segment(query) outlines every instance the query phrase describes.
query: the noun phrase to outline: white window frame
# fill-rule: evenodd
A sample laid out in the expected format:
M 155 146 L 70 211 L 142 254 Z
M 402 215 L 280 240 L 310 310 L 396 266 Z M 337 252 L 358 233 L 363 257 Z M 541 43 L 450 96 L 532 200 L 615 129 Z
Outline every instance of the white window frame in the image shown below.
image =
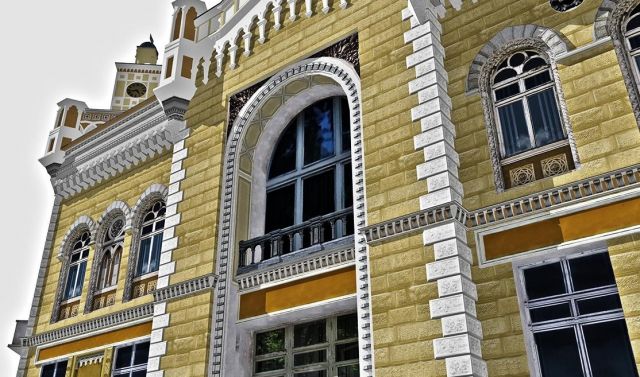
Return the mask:
M 42 365 L 40 372 L 40 376 L 43 376 L 44 370 L 44 368 L 50 365 L 54 365 L 54 372 L 53 376 L 56 377 L 56 376 L 58 372 L 59 364 L 64 363 L 62 362 L 66 363 L 63 376 L 65 375 L 69 365 L 69 360 L 67 359 L 63 359 L 65 360 L 60 360 Z
M 117 352 L 121 349 L 126 347 L 133 346 L 133 351 L 131 356 L 131 360 L 133 360 L 135 356 L 135 352 L 139 344 L 150 343 L 150 339 L 146 338 L 138 341 L 124 344 L 117 346 L 114 350 L 112 361 L 111 372 L 112 377 L 116 375 L 116 374 L 129 373 L 129 377 L 132 372 L 142 371 L 142 370 L 146 371 L 148 363 L 148 357 L 146 363 L 144 364 L 128 367 L 117 369 L 116 368 Z
M 575 327 L 578 334 L 576 341 L 580 350 L 581 363 L 583 367 L 583 373 L 585 377 L 592 377 L 588 363 L 585 358 L 587 354 L 581 326 L 585 324 L 592 324 L 602 322 L 607 322 L 624 319 L 624 314 L 621 309 L 604 312 L 600 312 L 585 319 L 576 321 L 575 317 L 562 321 L 557 321 L 553 324 L 537 325 L 534 331 L 531 322 L 524 278 L 524 271 L 528 268 L 574 259 L 601 253 L 608 253 L 606 246 L 599 246 L 592 249 L 566 250 L 551 252 L 541 255 L 515 260 L 512 265 L 515 279 L 516 291 L 518 297 L 522 326 L 530 372 L 532 377 L 543 377 L 534 336 L 537 331 Z M 572 297 L 571 303 L 575 314 L 575 300 L 590 297 L 596 297 L 607 294 L 618 293 L 617 285 L 587 291 L 587 293 L 577 294 L 573 293 L 567 294 Z M 544 298 L 535 300 L 534 308 L 549 305 L 557 302 L 558 298 Z M 570 286 L 567 270 L 563 268 L 566 287 Z M 559 301 L 567 302 L 566 294 L 564 299 Z
M 90 251 L 91 236 L 88 232 L 84 232 L 78 236 L 73 243 L 74 244 L 80 241 L 81 237 L 85 234 L 89 234 L 89 238 L 86 245 L 77 250 L 72 250 L 69 256 L 69 264 L 67 268 L 67 274 L 63 292 L 63 296 L 62 304 L 69 302 L 74 301 L 82 295 L 82 286 L 87 273 L 86 269 L 86 265 L 88 260 Z M 85 263 L 85 270 L 80 287 L 80 293 L 77 295 L 72 297 L 68 297 L 67 294 L 69 288 L 68 283 L 68 274 L 70 273 L 73 266 L 78 266 L 78 272 L 79 266 L 83 263 Z M 76 272 L 76 274 L 73 285 L 75 287 L 77 287 L 79 278 L 79 273 Z M 72 261 L 73 256 L 79 253 L 79 257 L 77 261 Z M 85 250 L 87 255 L 83 257 Z
M 510 59 L 513 54 L 529 51 L 535 51 L 541 59 L 545 60 L 547 65 L 525 73 L 519 72 L 517 76 L 494 84 L 495 77 L 500 71 L 496 68 L 491 76 L 491 83 L 490 88 L 499 146 L 501 164 L 504 165 L 553 149 L 564 146 L 569 144 L 566 127 L 558 94 L 557 84 L 555 76 L 548 58 L 539 52 L 532 49 L 525 49 L 512 52 L 504 60 Z M 554 98 L 564 138 L 563 139 L 552 143 L 537 147 L 528 102 L 528 97 L 542 91 L 553 88 Z M 523 107 L 531 148 L 508 157 L 506 157 L 506 152 L 501 123 L 501 119 L 497 108 L 505 106 L 518 101 L 522 101 Z M 551 81 L 540 86 L 527 90 L 525 84 L 525 79 L 532 77 L 545 71 L 548 71 Z M 496 100 L 496 91 L 511 85 L 518 82 L 520 92 L 516 95 L 500 100 Z
M 356 359 L 346 361 L 336 362 L 335 347 L 338 345 L 352 343 L 358 343 L 358 335 L 352 338 L 337 340 L 337 318 L 348 315 L 358 315 L 355 313 L 345 313 L 336 316 L 293 324 L 285 326 L 281 326 L 265 330 L 256 331 L 253 335 L 252 364 L 251 368 L 253 377 L 274 377 L 278 376 L 293 377 L 295 373 L 300 373 L 327 370 L 327 377 L 337 376 L 339 366 L 340 367 L 359 364 L 360 356 Z M 323 343 L 315 344 L 310 346 L 294 348 L 294 330 L 295 326 L 315 322 L 325 320 L 326 330 L 326 341 Z M 278 330 L 285 329 L 285 351 L 256 356 L 257 334 Z M 295 354 L 313 352 L 313 351 L 326 350 L 326 361 L 308 366 L 293 367 Z M 256 363 L 260 361 L 272 359 L 276 357 L 285 357 L 285 368 L 281 370 L 257 373 L 255 372 Z
M 153 207 L 158 203 L 162 203 L 162 205 L 165 209 L 165 215 L 156 216 L 153 220 L 150 220 L 141 224 L 139 229 L 140 235 L 140 239 L 138 243 L 138 247 L 135 266 L 134 279 L 149 275 L 156 274 L 159 269 L 138 273 L 140 262 L 143 241 L 147 239 L 151 239 L 150 251 L 148 257 L 148 265 L 150 265 L 152 256 L 153 244 L 153 238 L 157 235 L 162 236 L 165 229 L 164 224 L 161 229 L 155 230 L 156 224 L 161 221 L 165 221 L 166 217 L 166 200 L 157 200 L 152 203 L 145 212 L 142 218 L 143 219 L 150 213 L 154 212 Z M 148 234 L 142 235 L 142 231 L 147 226 L 152 226 L 152 232 Z
M 334 96 L 314 102 L 315 103 L 328 99 L 333 100 L 333 119 L 334 155 L 311 163 L 305 166 L 304 161 L 304 119 L 303 114 L 306 108 L 299 112 L 294 119 L 296 130 L 296 165 L 293 171 L 272 178 L 268 178 L 271 168 L 272 154 L 267 171 L 266 193 L 268 193 L 289 185 L 294 184 L 295 195 L 294 202 L 294 226 L 303 223 L 304 192 L 303 187 L 304 179 L 323 173 L 328 170 L 335 168 L 334 189 L 334 204 L 335 212 L 345 209 L 344 174 L 345 165 L 351 164 L 351 148 L 343 151 L 342 128 L 342 114 L 341 101 L 343 96 Z M 282 130 L 281 136 L 294 125 L 290 124 Z M 273 151 L 275 153 L 280 142 L 280 138 Z

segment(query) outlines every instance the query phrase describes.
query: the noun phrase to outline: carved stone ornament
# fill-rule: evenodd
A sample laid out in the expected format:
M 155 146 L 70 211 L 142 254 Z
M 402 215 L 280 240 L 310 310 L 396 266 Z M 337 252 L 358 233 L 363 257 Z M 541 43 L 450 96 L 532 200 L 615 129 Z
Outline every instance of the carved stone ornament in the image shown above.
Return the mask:
M 584 0 L 550 0 L 550 4 L 553 9 L 560 12 L 563 12 L 571 10 L 576 7 L 580 5 L 583 1 Z

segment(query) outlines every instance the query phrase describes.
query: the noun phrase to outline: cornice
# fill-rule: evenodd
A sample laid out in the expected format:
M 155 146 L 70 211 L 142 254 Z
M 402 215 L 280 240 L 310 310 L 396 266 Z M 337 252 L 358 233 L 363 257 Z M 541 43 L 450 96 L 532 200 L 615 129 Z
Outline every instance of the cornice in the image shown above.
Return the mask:
M 213 274 L 202 276 L 183 282 L 182 282 L 159 289 L 154 292 L 154 302 L 157 303 L 172 300 L 201 292 L 215 287 L 217 280 L 217 276 Z

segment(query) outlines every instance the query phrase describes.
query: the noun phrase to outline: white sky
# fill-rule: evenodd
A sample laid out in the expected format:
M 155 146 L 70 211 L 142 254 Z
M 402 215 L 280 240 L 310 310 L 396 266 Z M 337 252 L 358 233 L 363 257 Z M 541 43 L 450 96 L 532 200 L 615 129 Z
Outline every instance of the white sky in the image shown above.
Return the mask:
M 19 357 L 4 345 L 11 342 L 16 319 L 27 319 L 33 294 L 53 200 L 53 193 L 46 171 L 38 162 L 44 151 L 48 133 L 52 129 L 57 108 L 56 103 L 67 97 L 84 101 L 92 108 L 109 108 L 115 76 L 114 61 L 133 62 L 135 57 L 135 47 L 153 35 L 161 55 L 168 37 L 172 14 L 171 0 L 67 0 L 63 1 L 35 0 L 7 2 L 0 13 L 0 33 L 3 37 L 3 45 L 0 54 L 0 100 L 1 128 L 4 142 L 0 151 L 1 172 L 0 185 L 3 213 L 0 217 L 0 236 L 4 246 L 0 248 L 2 259 L 0 263 L 0 376 L 14 376 L 17 368 Z

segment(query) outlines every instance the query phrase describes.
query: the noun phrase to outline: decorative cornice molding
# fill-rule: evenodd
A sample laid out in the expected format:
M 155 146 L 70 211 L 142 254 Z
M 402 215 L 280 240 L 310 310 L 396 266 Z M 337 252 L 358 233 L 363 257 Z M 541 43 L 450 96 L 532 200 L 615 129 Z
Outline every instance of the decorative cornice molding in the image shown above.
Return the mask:
M 214 288 L 217 281 L 217 277 L 214 273 L 209 275 L 201 276 L 197 278 L 175 284 L 159 289 L 154 292 L 154 302 L 156 303 L 182 298 L 189 295 L 198 293 L 205 290 Z

